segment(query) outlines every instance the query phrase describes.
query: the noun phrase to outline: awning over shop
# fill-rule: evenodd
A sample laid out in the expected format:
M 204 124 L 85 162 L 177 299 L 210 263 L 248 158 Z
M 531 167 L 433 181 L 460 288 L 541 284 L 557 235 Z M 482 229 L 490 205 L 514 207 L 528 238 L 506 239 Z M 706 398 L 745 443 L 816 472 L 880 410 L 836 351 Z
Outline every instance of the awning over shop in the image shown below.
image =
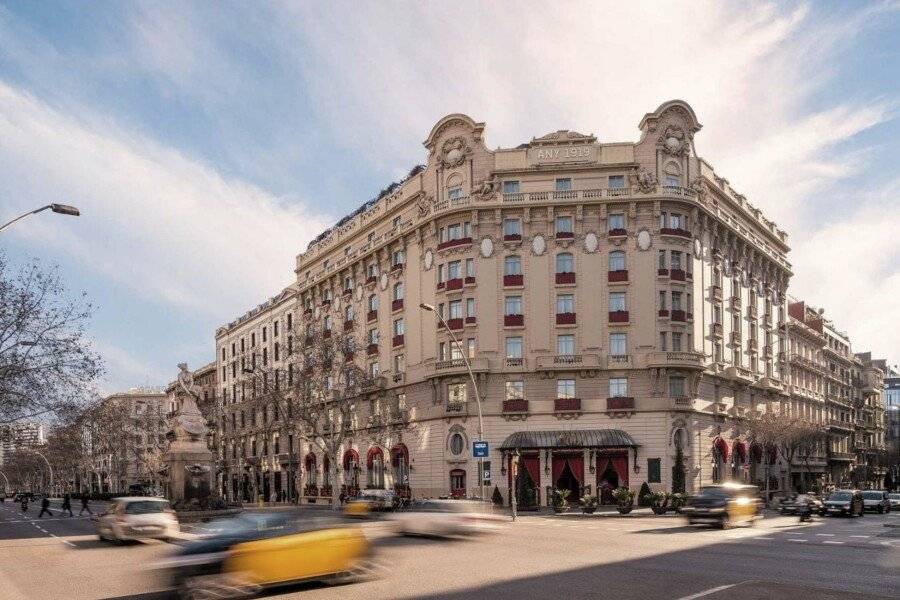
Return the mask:
M 629 434 L 623 431 L 614 429 L 586 429 L 584 430 L 541 430 L 516 432 L 507 437 L 499 447 L 500 450 L 521 450 L 583 448 L 635 448 L 641 446 Z

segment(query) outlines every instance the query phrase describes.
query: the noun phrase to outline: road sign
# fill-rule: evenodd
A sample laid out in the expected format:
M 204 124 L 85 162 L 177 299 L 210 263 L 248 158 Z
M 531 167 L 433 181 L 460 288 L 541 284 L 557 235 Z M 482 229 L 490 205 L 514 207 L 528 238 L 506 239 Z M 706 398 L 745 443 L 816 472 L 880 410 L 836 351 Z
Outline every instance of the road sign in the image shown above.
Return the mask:
M 483 441 L 473 441 L 473 458 L 484 458 L 489 456 L 489 450 L 488 443 Z

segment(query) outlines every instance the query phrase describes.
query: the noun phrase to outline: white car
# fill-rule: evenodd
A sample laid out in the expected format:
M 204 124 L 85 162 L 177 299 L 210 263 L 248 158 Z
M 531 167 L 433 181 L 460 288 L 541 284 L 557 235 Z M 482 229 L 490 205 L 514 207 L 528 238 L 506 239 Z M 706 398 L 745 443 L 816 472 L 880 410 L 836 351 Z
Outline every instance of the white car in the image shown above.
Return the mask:
M 889 513 L 891 509 L 891 505 L 889 501 L 887 492 L 883 490 L 866 490 L 862 492 L 864 504 L 864 509 L 882 514 Z
M 888 499 L 890 503 L 891 510 L 900 510 L 900 493 L 888 493 Z
M 102 540 L 119 541 L 145 539 L 149 538 L 165 540 L 176 536 L 180 530 L 177 518 L 168 501 L 162 498 L 138 497 L 123 497 L 114 499 L 108 510 L 97 517 L 97 536 Z
M 462 500 L 420 500 L 412 503 L 409 508 L 395 512 L 390 517 L 397 525 L 398 532 L 402 535 L 416 535 L 442 537 L 467 535 L 487 532 L 497 529 L 505 520 L 501 515 L 493 513 L 491 505 L 480 501 Z

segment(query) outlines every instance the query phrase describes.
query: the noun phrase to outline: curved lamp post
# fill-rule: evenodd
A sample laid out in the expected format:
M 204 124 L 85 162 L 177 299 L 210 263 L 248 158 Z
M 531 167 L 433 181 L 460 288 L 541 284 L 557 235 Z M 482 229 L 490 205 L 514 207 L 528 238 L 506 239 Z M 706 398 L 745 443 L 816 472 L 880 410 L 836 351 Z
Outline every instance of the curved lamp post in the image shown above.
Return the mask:
M 51 464 L 44 454 L 32 448 L 26 448 L 26 451 L 34 453 L 41 457 L 47 465 L 49 470 L 49 488 L 52 493 L 54 482 L 54 478 L 53 469 Z
M 442 326 L 448 334 L 463 358 L 464 363 L 473 386 L 476 399 L 476 404 L 478 412 L 478 442 L 483 441 L 483 429 L 482 398 L 479 392 L 476 380 L 466 353 L 461 346 L 459 341 L 447 324 L 440 313 L 436 310 L 434 306 L 426 303 L 420 303 L 420 308 L 424 310 L 432 312 L 437 318 Z M 483 458 L 479 458 L 479 471 L 478 475 L 482 503 L 485 501 L 484 486 Z
M 8 478 L 3 471 L 0 471 L 0 475 L 2 475 L 5 481 L 5 486 L 4 491 L 9 494 L 10 486 L 11 488 Z
M 30 215 L 38 213 L 48 209 L 55 213 L 72 216 L 80 216 L 80 210 L 75 206 L 53 203 L 25 213 L 0 226 L 0 231 L 8 227 L 17 221 Z

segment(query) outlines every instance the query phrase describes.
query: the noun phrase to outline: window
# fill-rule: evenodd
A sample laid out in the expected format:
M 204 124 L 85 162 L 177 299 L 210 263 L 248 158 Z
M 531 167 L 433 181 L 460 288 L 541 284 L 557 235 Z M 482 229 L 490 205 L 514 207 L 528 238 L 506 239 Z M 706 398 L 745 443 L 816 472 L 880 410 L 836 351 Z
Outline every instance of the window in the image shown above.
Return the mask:
M 373 294 L 368 297 L 367 307 L 369 311 L 376 311 L 378 308 L 378 299 L 377 295 Z
M 448 384 L 448 400 L 452 403 L 465 403 L 467 396 L 467 384 L 463 383 L 457 383 L 453 384 Z
M 447 277 L 451 280 L 460 278 L 460 273 L 461 261 L 453 261 L 447 264 Z
M 280 360 L 279 345 L 276 341 L 273 348 L 274 354 L 274 360 L 276 361 Z
M 648 483 L 661 483 L 661 458 L 647 458 L 647 479 Z
M 344 310 L 344 318 L 345 322 L 349 322 L 353 321 L 354 317 L 354 312 L 352 304 L 347 304 Z
M 628 382 L 627 378 L 609 378 L 609 397 L 628 397 Z
M 572 223 L 572 216 L 557 216 L 555 220 L 555 231 L 557 235 L 562 234 L 570 234 L 573 232 Z
M 516 315 L 522 315 L 522 301 L 521 296 L 507 296 L 505 299 L 505 315 L 507 316 Z
M 610 348 L 609 351 L 610 355 L 627 355 L 626 333 L 611 333 L 609 339 L 609 344 Z
M 574 335 L 566 334 L 566 335 L 557 335 L 557 355 L 570 356 L 575 354 L 575 344 Z
M 393 218 L 392 223 L 392 228 L 395 229 L 399 228 L 399 227 L 401 223 L 401 216 L 397 216 Z
M 367 273 L 367 278 L 375 278 L 378 274 L 378 270 L 377 263 L 372 262 L 367 265 L 366 275 Z
M 461 186 L 455 186 L 449 188 L 447 192 L 448 196 L 448 199 L 452 200 L 462 198 L 462 190 Z
M 662 352 L 667 350 L 667 333 L 665 332 L 660 332 L 659 337 L 659 348 Z
M 625 270 L 625 253 L 622 251 L 612 251 L 609 255 L 609 271 L 621 271 Z
M 664 291 L 660 291 L 659 294 L 659 299 L 658 306 L 659 310 L 666 310 L 666 292 Z
M 466 318 L 475 318 L 475 298 L 466 298 Z
M 445 265 L 441 264 L 437 266 L 437 281 L 442 284 L 445 280 L 445 271 L 444 266 Z
M 556 273 L 574 273 L 574 266 L 573 255 L 569 253 L 561 253 L 556 256 Z
M 515 218 L 509 218 L 503 220 L 503 232 L 505 236 L 521 236 L 521 223 L 519 219 Z
M 268 349 L 264 347 L 263 349 L 262 356 L 262 363 L 265 367 L 268 363 L 268 353 L 267 351 Z
M 672 310 L 682 310 L 682 293 L 674 291 L 671 293 L 672 299 Z
M 624 188 L 625 181 L 623 175 L 612 175 L 608 177 L 608 188 L 617 189 Z
M 680 185 L 680 179 L 678 176 L 670 175 L 666 175 L 664 179 L 664 186 L 676 187 Z
M 675 229 L 683 229 L 684 223 L 681 215 L 677 213 L 672 213 L 669 217 L 669 227 Z
M 685 377 L 681 376 L 669 376 L 669 393 L 670 397 L 685 397 Z
M 470 278 L 475 277 L 475 273 L 474 260 L 473 258 L 467 258 L 465 264 L 466 270 L 465 268 L 465 273 L 466 277 Z
M 458 344 L 454 342 L 450 342 L 450 358 L 453 360 L 461 360 L 463 357 L 462 350 Z
M 667 269 L 666 254 L 666 250 L 658 250 L 658 269 Z
M 273 325 L 273 337 L 278 337 L 279 335 L 279 321 L 276 320 Z
M 394 373 L 401 373 L 405 371 L 405 359 L 403 354 L 399 354 L 394 356 Z
M 574 300 L 574 295 L 570 294 L 561 294 L 557 296 L 556 305 L 556 314 L 575 313 Z
M 572 189 L 572 182 L 571 178 L 559 178 L 555 180 L 555 191 L 568 191 Z
M 454 300 L 449 303 L 449 319 L 458 319 L 462 318 L 462 300 Z
M 521 336 L 506 337 L 506 358 L 522 358 L 523 348 L 523 340 Z
M 502 186 L 502 190 L 504 194 L 519 193 L 520 189 L 519 181 L 504 181 Z
M 393 288 L 392 299 L 396 301 L 397 300 L 402 300 L 404 297 L 404 288 L 403 283 L 396 283 Z
M 375 377 L 379 376 L 380 372 L 380 366 L 377 361 L 369 364 L 369 372 L 370 376 Z
M 524 381 L 520 380 L 506 381 L 506 400 L 519 400 L 524 399 Z
M 557 399 L 568 399 L 575 398 L 575 380 L 571 379 L 559 379 L 557 382 Z
M 393 324 L 393 336 L 399 336 L 404 335 L 405 328 L 404 327 L 404 321 L 402 318 L 394 321 Z
M 515 255 L 511 255 L 504 258 L 504 275 L 521 275 L 521 260 L 519 256 Z
M 610 214 L 608 218 L 608 224 L 610 230 L 618 230 L 625 229 L 625 224 L 624 215 L 620 213 Z
M 678 332 L 672 332 L 672 351 L 677 352 L 682 351 L 682 333 Z
M 251 334 L 251 340 L 250 345 L 251 347 L 255 347 L 256 343 L 256 339 L 255 332 L 254 332 L 252 333 Z
M 671 251 L 671 268 L 674 270 L 681 270 L 683 265 L 682 260 L 682 253 L 677 251 Z
M 373 328 L 368 331 L 368 342 L 371 346 L 371 344 L 378 344 L 379 340 L 379 333 L 377 328 Z
M 401 249 L 397 249 L 392 254 L 392 266 L 403 265 L 405 261 L 405 252 Z
M 609 292 L 609 311 L 613 312 L 618 311 L 626 311 L 626 294 L 623 292 Z
M 292 330 L 292 313 L 288 313 L 287 316 L 286 324 L 288 331 Z
M 467 354 L 469 359 L 475 358 L 476 348 L 476 338 L 467 338 Z
M 456 223 L 448 226 L 446 230 L 447 241 L 459 239 L 462 237 L 462 231 L 460 223 Z
M 464 439 L 460 433 L 453 433 L 450 437 L 448 446 L 450 451 L 452 455 L 458 456 L 462 454 L 464 450 Z

